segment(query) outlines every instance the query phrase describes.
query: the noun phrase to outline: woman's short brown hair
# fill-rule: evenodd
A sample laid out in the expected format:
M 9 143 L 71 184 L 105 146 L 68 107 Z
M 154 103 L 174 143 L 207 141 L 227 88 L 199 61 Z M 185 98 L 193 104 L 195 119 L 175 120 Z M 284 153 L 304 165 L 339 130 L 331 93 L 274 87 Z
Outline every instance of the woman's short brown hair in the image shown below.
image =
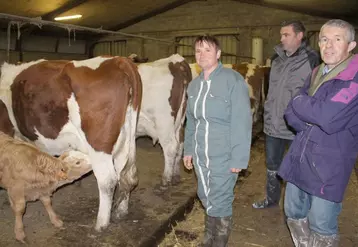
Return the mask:
M 222 50 L 220 49 L 220 45 L 219 42 L 216 37 L 209 35 L 201 35 L 203 36 L 199 36 L 195 39 L 194 43 L 194 47 L 195 49 L 195 45 L 199 43 L 200 44 L 202 44 L 204 42 L 208 43 L 210 45 L 215 47 L 217 51 L 218 50 Z

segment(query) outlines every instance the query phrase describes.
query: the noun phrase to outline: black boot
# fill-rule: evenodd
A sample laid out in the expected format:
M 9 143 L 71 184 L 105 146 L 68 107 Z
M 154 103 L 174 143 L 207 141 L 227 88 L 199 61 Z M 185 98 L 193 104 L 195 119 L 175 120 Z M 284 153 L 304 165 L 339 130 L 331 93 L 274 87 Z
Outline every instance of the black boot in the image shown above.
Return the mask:
M 216 219 L 217 218 L 206 215 L 205 218 L 205 228 L 203 242 L 201 246 L 204 247 L 214 247 L 213 242 L 215 234 L 215 227 Z
M 227 216 L 229 217 L 219 217 L 215 218 L 216 222 L 216 230 L 213 245 L 211 246 L 216 247 L 226 247 L 228 246 L 228 242 L 231 231 L 232 225 L 232 216 Z
M 272 171 L 267 169 L 267 173 L 266 192 L 266 197 L 264 200 L 256 202 L 252 204 L 252 207 L 258 209 L 268 208 L 278 206 L 280 200 L 281 192 L 281 182 L 277 175 L 278 171 Z

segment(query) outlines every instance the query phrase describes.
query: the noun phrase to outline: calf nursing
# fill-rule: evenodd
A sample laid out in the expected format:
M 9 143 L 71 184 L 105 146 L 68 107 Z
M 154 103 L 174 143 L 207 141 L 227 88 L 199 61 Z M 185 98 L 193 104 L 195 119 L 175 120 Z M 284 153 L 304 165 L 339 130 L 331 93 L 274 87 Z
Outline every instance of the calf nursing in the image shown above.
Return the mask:
M 70 151 L 65 153 L 58 158 L 55 158 L 43 152 L 39 151 L 36 147 L 22 141 L 14 139 L 0 131 L 0 186 L 6 189 L 8 194 L 10 203 L 15 215 L 15 227 L 14 229 L 17 241 L 25 242 L 25 236 L 22 218 L 24 213 L 27 201 L 32 201 L 40 199 L 47 211 L 52 224 L 58 227 L 62 227 L 63 223 L 58 217 L 52 208 L 50 196 L 59 187 L 75 180 L 87 173 L 92 169 L 87 156 L 82 153 L 75 151 Z

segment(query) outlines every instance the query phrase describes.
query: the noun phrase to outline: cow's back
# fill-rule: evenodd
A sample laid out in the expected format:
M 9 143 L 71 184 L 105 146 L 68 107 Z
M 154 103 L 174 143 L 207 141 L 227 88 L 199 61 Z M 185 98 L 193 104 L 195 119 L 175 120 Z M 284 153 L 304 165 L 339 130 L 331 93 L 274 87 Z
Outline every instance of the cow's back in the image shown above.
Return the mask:
M 16 76 L 11 86 L 12 98 L 12 107 L 17 126 L 22 135 L 34 142 L 37 138 L 36 130 L 47 138 L 56 139 L 64 124 L 68 122 L 68 116 L 67 99 L 70 97 L 72 89 L 69 83 L 62 83 L 59 79 L 64 67 L 68 62 L 66 61 L 44 61 L 29 67 Z
M 139 112 L 141 101 L 142 90 L 141 81 L 135 65 L 127 58 L 116 57 L 105 61 L 95 70 L 87 67 L 75 67 L 73 63 L 66 66 L 62 80 L 69 81 L 78 104 L 80 108 L 81 127 L 84 132 L 89 143 L 95 150 L 111 153 L 114 145 L 120 133 L 120 131 L 126 119 L 127 108 L 129 104 L 137 112 Z
M 34 142 L 44 151 L 54 154 L 60 154 L 67 150 L 76 149 L 86 152 L 89 146 L 95 150 L 110 154 L 117 140 L 127 112 L 129 101 L 134 109 L 139 109 L 142 91 L 140 78 L 135 65 L 128 58 L 114 57 L 99 57 L 82 61 L 43 61 L 31 65 L 18 73 L 9 87 L 13 99 L 8 104 L 13 115 L 15 129 L 19 131 L 21 135 Z M 11 72 L 5 70 L 2 74 Z

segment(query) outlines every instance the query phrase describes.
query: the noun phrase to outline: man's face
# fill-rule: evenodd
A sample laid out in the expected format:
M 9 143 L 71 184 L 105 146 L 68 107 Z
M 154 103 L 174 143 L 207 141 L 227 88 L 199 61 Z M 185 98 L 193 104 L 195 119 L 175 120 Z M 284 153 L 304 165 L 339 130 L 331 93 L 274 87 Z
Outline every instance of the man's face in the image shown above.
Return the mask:
M 210 69 L 215 69 L 218 64 L 218 60 L 220 57 L 221 51 L 216 49 L 216 47 L 204 41 L 205 42 L 199 42 L 195 44 L 195 56 L 197 64 L 205 71 L 212 70 Z
M 325 64 L 327 64 L 328 68 L 333 68 L 347 58 L 348 58 L 349 54 L 354 48 L 356 45 L 356 41 L 348 42 L 348 31 L 343 28 L 332 26 L 326 26 L 322 28 L 320 33 L 319 44 L 321 56 Z
M 296 50 L 300 47 L 303 36 L 303 33 L 301 32 L 300 31 L 297 35 L 294 31 L 293 27 L 290 25 L 288 26 L 282 27 L 280 31 L 281 38 L 281 42 L 285 51 L 290 54 L 294 53 Z

